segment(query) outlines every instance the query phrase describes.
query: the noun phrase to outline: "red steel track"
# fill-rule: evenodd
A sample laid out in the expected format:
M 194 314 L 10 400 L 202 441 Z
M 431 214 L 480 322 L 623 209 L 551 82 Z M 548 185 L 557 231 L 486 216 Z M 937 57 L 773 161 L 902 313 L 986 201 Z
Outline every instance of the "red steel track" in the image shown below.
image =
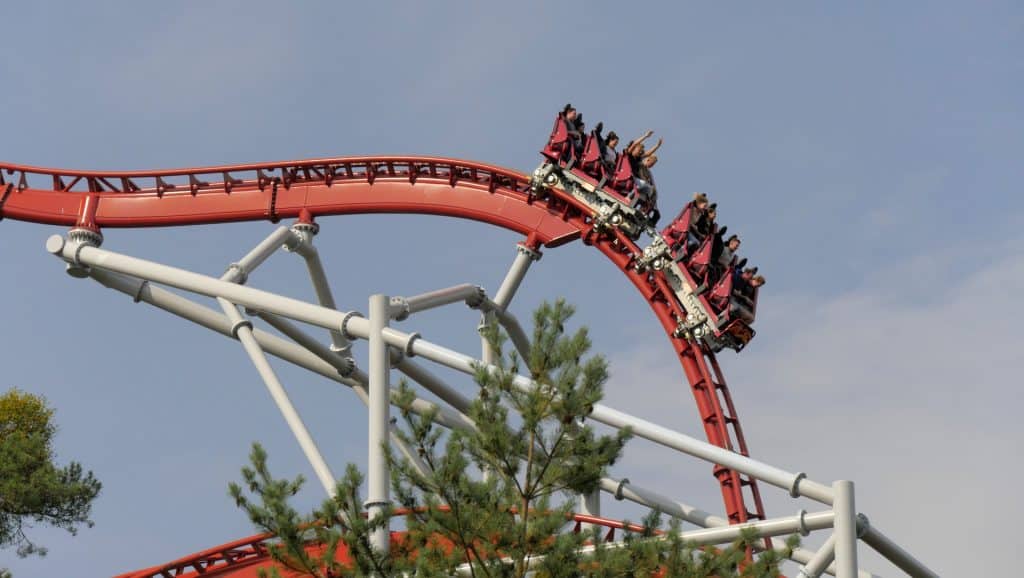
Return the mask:
M 171 226 L 289 218 L 362 213 L 412 213 L 452 216 L 492 224 L 526 235 L 529 247 L 556 247 L 577 239 L 600 250 L 635 286 L 658 317 L 680 361 L 696 401 L 708 442 L 748 456 L 748 451 L 731 396 L 714 355 L 673 334 L 685 312 L 660 272 L 637 273 L 631 265 L 641 249 L 618 229 L 595 230 L 590 209 L 562 191 L 554 190 L 540 199 L 531 193 L 529 177 L 515 171 L 470 161 L 432 157 L 386 156 L 337 158 L 157 171 L 112 172 L 57 170 L 0 163 L 0 218 L 87 228 Z M 765 517 L 756 481 L 718 465 L 713 472 L 720 485 L 729 521 L 733 524 Z
M 119 575 L 114 578 L 159 578 L 204 576 L 226 578 L 256 578 L 260 569 L 266 569 L 270 563 L 269 542 L 275 537 L 270 534 L 259 534 L 214 547 L 168 563 Z M 641 526 L 593 516 L 573 514 L 574 532 L 580 532 L 583 524 L 589 524 L 607 529 L 603 539 L 609 543 L 614 540 L 616 530 L 638 533 L 645 529 Z M 342 542 L 334 557 L 343 564 L 351 564 L 351 559 Z M 307 551 L 318 555 L 323 552 L 323 545 L 312 543 L 307 546 Z M 392 544 L 402 539 L 402 533 L 391 532 Z M 408 510 L 395 510 L 394 517 L 406 515 Z M 284 576 L 294 575 L 285 570 Z

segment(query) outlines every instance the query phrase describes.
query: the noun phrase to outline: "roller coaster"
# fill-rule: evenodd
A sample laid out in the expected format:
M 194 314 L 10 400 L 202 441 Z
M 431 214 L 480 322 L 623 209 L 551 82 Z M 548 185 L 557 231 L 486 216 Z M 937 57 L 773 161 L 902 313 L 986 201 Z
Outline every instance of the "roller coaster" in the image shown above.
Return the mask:
M 597 249 L 631 283 L 659 321 L 676 354 L 698 411 L 706 442 L 600 404 L 586 418 L 614 428 L 631 428 L 635 436 L 709 463 L 725 504 L 720 517 L 657 493 L 627 479 L 603 478 L 601 491 L 698 525 L 683 538 L 707 545 L 731 541 L 742 528 L 751 528 L 773 549 L 771 537 L 795 532 L 832 531 L 824 546 L 816 551 L 798 549 L 793 555 L 803 577 L 829 573 L 843 578 L 873 576 L 857 567 L 856 543 L 863 540 L 911 576 L 937 576 L 855 511 L 852 482 L 838 481 L 829 486 L 751 458 L 732 396 L 715 354 L 725 347 L 740 351 L 754 335 L 747 320 L 734 318 L 714 299 L 722 293 L 698 275 L 703 246 L 681 257 L 655 229 L 656 207 L 638 194 L 627 164 L 603 174 L 593 162 L 598 143 L 591 134 L 581 156 L 565 154 L 563 127 L 557 119 L 539 168 L 531 175 L 478 162 L 438 157 L 404 156 L 348 157 L 148 171 L 89 171 L 42 168 L 0 162 L 0 218 L 69 227 L 67 234 L 50 237 L 46 249 L 65 263 L 69 275 L 86 278 L 242 343 L 327 493 L 336 481 L 266 357 L 271 355 L 352 389 L 370 409 L 368 503 L 388 502 L 387 471 L 377 448 L 389 439 L 390 375 L 395 370 L 444 401 L 439 405 L 417 398 L 412 407 L 422 413 L 437 407 L 436 419 L 446 427 L 472 427 L 463 413 L 469 401 L 415 358 L 466 374 L 494 359 L 485 343 L 479 356 L 462 354 L 390 325 L 425 310 L 462 303 L 479 310 L 484 323 L 500 323 L 520 350 L 530 345 L 509 305 L 530 268 L 543 252 L 577 241 Z M 313 239 L 328 216 L 371 213 L 404 213 L 456 217 L 508 229 L 524 236 L 504 280 L 491 297 L 483 287 L 465 284 L 410 297 L 371 296 L 368 315 L 338 309 Z M 102 248 L 105 233 L 117 228 L 178 226 L 287 219 L 292 224 L 276 228 L 218 279 Z M 256 576 L 256 569 L 269 564 L 265 536 L 253 536 L 161 565 L 122 575 L 128 577 Z M 249 274 L 281 248 L 300 256 L 307 266 L 318 300 L 316 304 L 246 286 Z M 766 517 L 759 482 L 828 507 L 779 519 Z M 609 541 L 623 524 L 600 517 L 600 495 L 582 496 L 575 522 L 607 527 Z M 369 357 L 365 372 L 354 360 L 352 344 L 365 339 Z M 216 299 L 216 310 L 162 286 Z M 328 330 L 326 343 L 308 333 L 306 327 Z M 389 532 L 375 537 L 377 546 L 388 548 Z M 268 324 L 276 334 L 255 327 L 254 319 Z M 517 387 L 532 387 L 530 379 L 519 377 Z

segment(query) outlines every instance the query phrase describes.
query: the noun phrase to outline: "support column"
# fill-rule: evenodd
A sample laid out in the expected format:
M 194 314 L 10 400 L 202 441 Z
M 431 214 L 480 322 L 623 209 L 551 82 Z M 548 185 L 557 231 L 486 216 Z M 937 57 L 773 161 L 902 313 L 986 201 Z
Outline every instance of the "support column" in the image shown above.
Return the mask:
M 595 490 L 588 494 L 581 494 L 577 495 L 577 503 L 576 510 L 579 514 L 596 517 L 601 517 L 601 489 L 599 485 Z M 583 419 L 577 419 L 575 424 L 575 430 L 572 435 L 574 435 L 585 427 Z M 589 523 L 583 523 L 580 529 L 584 532 L 591 532 L 595 527 L 601 528 Z
M 835 533 L 833 533 L 804 566 L 800 571 L 797 578 L 819 578 L 821 575 L 833 561 L 835 555 L 836 537 Z
M 529 268 L 532 263 L 540 259 L 541 255 L 539 251 L 530 248 L 523 244 L 517 245 L 517 254 L 514 261 L 502 283 L 495 295 L 494 302 L 504 309 L 508 306 L 519 287 Z
M 582 494 L 578 496 L 578 505 L 577 510 L 579 514 L 597 517 L 601 517 L 601 491 L 599 489 L 589 494 Z M 592 524 L 583 524 L 581 527 L 583 531 L 589 531 L 595 526 Z
M 300 416 L 296 410 L 282 384 L 268 361 L 264 352 L 254 336 L 252 324 L 242 316 L 235 304 L 222 297 L 217 297 L 216 301 L 232 324 L 232 332 L 241 344 L 260 376 L 314 471 L 318 479 L 329 496 L 333 496 L 336 488 L 336 478 L 330 469 Z M 290 236 L 289 230 L 285 227 L 279 227 L 262 241 L 240 260 L 230 265 L 219 280 L 233 283 L 244 284 L 252 271 L 277 251 Z
M 319 233 L 319 226 L 313 222 L 312 217 L 303 209 L 304 215 L 300 213 L 300 219 L 291 227 L 292 243 L 285 247 L 302 257 L 306 265 L 314 290 L 321 305 L 330 309 L 336 309 L 335 301 L 322 263 L 318 251 L 313 243 L 313 238 Z M 332 344 L 330 349 L 344 357 L 349 357 L 351 353 L 351 345 L 348 339 L 337 329 L 332 329 L 330 332 Z
M 857 574 L 857 521 L 854 494 L 854 485 L 852 481 L 841 480 L 833 483 L 834 498 L 833 509 L 835 516 L 834 527 L 836 574 L 837 578 L 855 578 Z
M 390 400 L 390 389 L 389 385 L 390 365 L 388 346 L 383 337 L 382 330 L 388 326 L 390 315 L 390 297 L 380 294 L 374 294 L 369 301 L 369 371 L 368 375 L 369 413 L 367 497 L 365 507 L 370 520 L 380 515 L 389 501 L 389 472 L 383 449 L 388 439 Z M 380 552 L 387 552 L 389 548 L 389 523 L 370 534 L 371 547 Z
M 524 244 L 518 244 L 516 257 L 495 295 L 493 301 L 502 311 L 507 308 L 533 262 L 539 260 L 542 254 L 538 251 L 530 248 Z M 481 359 L 487 364 L 494 364 L 496 352 L 492 350 L 486 338 L 482 334 L 481 338 L 482 354 Z M 497 319 L 494 312 L 489 311 L 482 314 L 480 327 L 481 333 L 484 327 L 493 326 Z

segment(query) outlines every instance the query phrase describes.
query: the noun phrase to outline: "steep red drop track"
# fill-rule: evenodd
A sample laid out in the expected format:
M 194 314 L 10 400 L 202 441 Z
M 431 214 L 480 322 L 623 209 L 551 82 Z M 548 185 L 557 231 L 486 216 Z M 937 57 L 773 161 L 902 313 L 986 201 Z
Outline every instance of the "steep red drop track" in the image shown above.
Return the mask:
M 660 271 L 637 273 L 631 266 L 641 249 L 618 229 L 596 231 L 588 208 L 559 189 L 539 199 L 532 194 L 528 177 L 515 171 L 469 161 L 442 158 L 405 156 L 401 157 L 354 157 L 155 171 L 110 172 L 49 169 L 0 163 L 0 217 L 33 222 L 89 228 L 168 226 L 263 220 L 277 221 L 283 218 L 366 213 L 414 213 L 459 217 L 495 225 L 524 234 L 530 247 L 556 247 L 577 239 L 600 250 L 633 283 L 658 317 L 681 363 L 693 393 L 708 442 L 748 456 L 747 448 L 727 385 L 714 355 L 673 334 L 685 313 Z M 719 465 L 713 472 L 720 484 L 728 517 L 732 524 L 765 517 L 756 481 Z

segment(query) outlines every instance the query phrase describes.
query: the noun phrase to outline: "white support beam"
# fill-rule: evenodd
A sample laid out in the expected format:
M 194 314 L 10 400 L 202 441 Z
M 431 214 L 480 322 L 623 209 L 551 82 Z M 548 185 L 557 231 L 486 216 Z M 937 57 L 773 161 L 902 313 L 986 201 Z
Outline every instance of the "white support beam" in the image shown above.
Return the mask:
M 495 295 L 494 301 L 502 310 L 507 309 L 528 271 L 531 264 L 541 258 L 541 252 L 529 248 L 520 243 L 517 247 L 517 254 L 510 268 Z
M 404 356 L 394 367 L 411 379 L 416 382 L 463 414 L 469 411 L 471 401 L 449 385 L 422 366 Z
M 321 359 L 330 364 L 343 376 L 350 375 L 354 368 L 354 360 L 350 357 L 343 357 L 341 353 L 330 348 L 314 338 L 286 319 L 276 315 L 264 312 L 247 309 L 247 313 L 254 315 L 264 321 L 269 325 L 311 352 Z
M 233 323 L 233 330 L 263 381 L 275 404 L 278 408 L 314 471 L 315 475 L 329 496 L 333 496 L 336 488 L 336 478 L 324 459 L 319 449 L 286 392 L 252 333 L 252 325 L 239 314 L 236 307 L 225 300 L 218 299 L 227 316 Z
M 349 338 L 369 338 L 370 322 L 356 314 L 348 313 L 135 258 L 55 236 L 46 242 L 48 250 L 75 266 L 91 268 L 89 274 L 102 283 L 219 332 L 231 336 L 235 331 L 246 329 L 226 317 L 175 294 L 149 285 L 147 281 L 157 282 L 343 333 Z M 720 464 L 789 491 L 794 497 L 802 495 L 832 506 L 835 497 L 832 488 L 807 479 L 802 473 L 790 473 L 599 404 L 588 417 L 616 428 L 631 427 L 636 435 L 710 462 Z M 356 370 L 353 377 L 340 376 L 338 369 L 307 349 L 263 332 L 253 331 L 252 337 L 259 348 L 338 382 L 351 386 L 367 379 Z M 423 340 L 417 335 L 385 329 L 380 333 L 387 344 L 410 355 L 417 355 L 466 373 L 472 373 L 474 359 Z M 863 540 L 912 575 L 930 577 L 936 575 L 874 528 L 867 528 Z M 279 239 L 268 239 L 236 265 L 239 271 L 247 273 L 276 250 Z M 464 414 L 439 406 L 438 421 L 447 427 L 470 428 L 475 426 Z M 419 413 L 438 406 L 422 400 L 415 400 L 413 409 Z M 514 382 L 521 388 L 533 387 L 533 382 L 520 375 Z
M 725 527 L 730 525 L 726 518 L 719 517 L 698 508 L 672 499 L 651 490 L 633 484 L 627 479 L 618 480 L 606 477 L 601 480 L 601 490 L 620 500 L 625 499 L 701 527 Z M 807 564 L 814 556 L 815 552 L 801 548 L 797 548 L 792 551 L 790 558 L 798 563 Z M 871 573 L 864 571 L 858 571 L 858 578 L 874 578 Z M 784 544 L 774 543 L 772 548 L 782 553 L 786 548 Z M 834 564 L 830 564 L 823 570 L 830 575 L 835 574 Z
M 755 522 L 750 522 L 719 528 L 696 530 L 677 533 L 682 541 L 698 547 L 728 543 L 740 537 L 744 532 L 751 531 L 756 537 L 763 538 L 790 534 L 804 530 L 813 531 L 832 527 L 835 514 L 831 511 L 811 513 L 802 513 L 796 516 L 776 518 Z M 471 569 L 466 563 L 458 567 L 456 571 L 458 575 L 470 575 Z M 532 556 L 527 561 L 528 567 L 534 567 L 542 560 L 544 556 Z M 579 549 L 584 556 L 594 552 L 596 548 L 593 544 Z M 625 542 L 615 542 L 601 545 L 605 548 L 618 548 L 623 546 Z M 648 540 L 665 540 L 666 536 L 659 536 Z M 504 557 L 503 561 L 511 563 L 510 559 Z
M 140 279 L 92 267 L 88 274 L 101 284 L 132 297 L 135 302 L 144 302 L 227 337 L 235 339 L 232 329 L 233 323 L 224 315 L 167 290 Z M 293 343 L 255 328 L 253 334 L 262 349 L 272 355 L 338 383 L 354 389 L 363 388 L 364 396 L 367 376 L 357 368 L 353 369 L 350 377 L 342 376 L 337 369 L 311 352 Z M 409 408 L 416 414 L 423 415 L 436 410 L 435 422 L 449 429 L 469 429 L 475 427 L 474 423 L 465 416 L 444 406 L 440 406 L 416 397 Z M 398 393 L 392 389 L 391 395 L 393 404 Z
M 297 222 L 291 226 L 292 237 L 291 242 L 286 247 L 303 258 L 315 292 L 320 305 L 330 309 L 336 309 L 335 301 L 318 251 L 313 243 L 313 237 L 317 234 L 319 227 L 312 223 Z M 331 349 L 345 356 L 350 355 L 351 345 L 338 329 L 331 329 L 330 334 L 332 342 Z
M 515 316 L 502 308 L 495 302 L 485 298 L 482 302 L 480 307 L 495 320 L 503 327 L 511 340 L 516 350 L 523 359 L 528 358 L 530 350 L 530 343 L 526 333 Z
M 832 501 L 832 490 L 828 486 L 808 480 L 802 473 L 791 473 L 714 445 L 597 403 L 588 418 L 622 430 L 629 426 L 636 435 L 701 459 L 733 469 L 787 490 L 794 496 L 803 495 L 829 505 Z M 384 334 L 389 343 L 406 351 L 470 375 L 474 374 L 478 360 L 427 341 L 416 335 L 410 335 L 391 329 L 385 329 Z M 535 384 L 527 377 L 519 376 L 513 380 L 513 385 L 522 389 L 532 388 Z M 353 326 L 353 332 L 361 330 L 359 326 Z
M 459 302 L 464 302 L 475 308 L 485 296 L 484 288 L 470 284 L 462 284 L 451 287 L 441 289 L 406 298 L 394 298 L 399 310 L 396 320 L 404 320 L 408 315 Z
M 796 578 L 818 578 L 834 560 L 836 541 L 836 536 L 834 531 L 826 541 L 805 564 L 800 570 Z
M 914 578 L 937 578 L 940 576 L 928 568 L 906 551 L 886 536 L 873 525 L 868 525 L 861 539 L 868 545 L 888 560 Z
M 248 275 L 275 252 L 285 246 L 286 242 L 291 239 L 291 232 L 287 227 L 281 226 L 276 229 L 240 260 L 228 266 L 228 271 L 221 279 L 245 285 L 248 279 Z
M 793 516 L 777 518 L 754 522 L 735 524 L 723 527 L 687 531 L 679 533 L 680 538 L 697 546 L 706 546 L 730 542 L 740 537 L 744 531 L 752 530 L 756 537 L 772 537 L 797 533 L 803 531 L 814 531 L 833 527 L 835 515 L 831 510 L 811 513 L 803 513 Z M 838 574 L 836 578 L 844 578 Z M 857 578 L 855 573 L 851 578 Z
M 518 244 L 515 258 L 498 289 L 492 302 L 495 306 L 495 309 L 486 310 L 482 313 L 480 329 L 491 326 L 497 319 L 496 309 L 506 311 L 532 263 L 540 259 L 541 253 L 531 249 L 522 244 Z M 482 362 L 491 365 L 496 363 L 495 354 L 485 336 L 481 335 Z M 516 346 L 521 355 L 525 355 L 521 348 Z
M 835 560 L 837 572 L 836 578 L 855 578 L 857 571 L 857 522 L 853 482 L 846 480 L 841 480 L 833 483 L 833 489 L 835 497 L 833 507 L 835 514 L 835 529 L 833 535 L 835 539 Z
M 72 246 L 57 235 L 47 241 L 48 249 L 66 260 L 135 276 L 213 297 L 222 297 L 234 303 L 288 317 L 326 328 L 342 328 L 348 335 L 366 339 L 369 335 L 369 323 L 366 319 L 268 292 L 221 281 L 202 275 L 89 246 Z M 598 403 L 588 417 L 619 429 L 631 427 L 634 434 L 701 459 L 733 469 L 787 490 L 794 497 L 802 495 L 829 505 L 832 501 L 832 488 L 809 480 L 801 473 L 791 473 L 657 425 Z M 415 354 L 471 375 L 478 360 L 425 341 L 416 335 L 385 328 L 383 334 L 389 344 L 408 354 Z M 520 375 L 513 383 L 520 388 L 534 387 L 532 381 Z
M 369 520 L 387 516 L 385 510 L 390 501 L 389 492 L 390 488 L 389 469 L 385 454 L 385 446 L 388 436 L 390 401 L 390 363 L 388 347 L 381 332 L 387 327 L 390 317 L 390 299 L 384 294 L 374 294 L 369 301 L 369 406 L 367 485 L 367 496 L 365 507 Z M 370 547 L 381 553 L 388 552 L 390 543 L 390 520 L 385 520 L 384 525 L 374 530 L 370 536 Z
M 243 317 L 236 306 L 222 297 L 218 297 L 217 301 L 232 325 L 232 331 L 249 357 L 315 473 L 328 496 L 334 496 L 336 485 L 336 478 L 321 453 L 304 422 L 299 415 L 262 349 L 254 336 L 251 322 Z M 230 265 L 220 280 L 232 283 L 244 283 L 251 272 L 280 248 L 292 233 L 285 227 L 279 227 L 238 262 Z

